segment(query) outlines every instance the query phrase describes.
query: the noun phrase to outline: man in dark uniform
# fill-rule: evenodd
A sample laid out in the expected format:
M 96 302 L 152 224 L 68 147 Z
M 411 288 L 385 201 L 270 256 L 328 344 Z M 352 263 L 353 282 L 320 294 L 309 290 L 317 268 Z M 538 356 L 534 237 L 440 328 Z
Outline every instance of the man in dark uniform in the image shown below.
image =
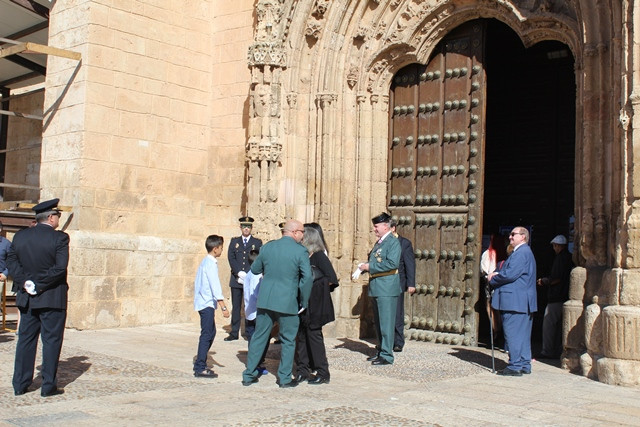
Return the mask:
M 39 333 L 43 342 L 42 381 L 41 395 L 45 397 L 61 394 L 65 391 L 57 388 L 57 370 L 63 339 L 66 316 L 68 287 L 67 280 L 67 268 L 69 257 L 69 237 L 65 232 L 57 231 L 61 214 L 57 207 L 59 199 L 53 199 L 34 206 L 36 225 L 19 231 L 15 236 L 7 257 L 7 265 L 14 282 L 14 290 L 17 294 L 16 301 L 21 313 L 13 379 L 14 392 L 17 396 L 26 393 L 33 380 L 34 369 Z
M 250 270 L 250 265 L 248 261 L 248 255 L 252 250 L 259 251 L 262 245 L 262 241 L 256 238 L 251 235 L 254 219 L 247 216 L 239 218 L 241 232 L 241 236 L 232 238 L 228 250 L 228 257 L 231 273 L 229 284 L 231 293 L 232 304 L 231 321 L 231 331 L 224 341 L 230 341 L 237 340 L 239 336 L 241 317 L 241 311 L 243 300 L 243 284 L 238 281 L 238 274 L 242 271 L 246 273 Z
M 396 219 L 391 219 L 390 225 L 393 235 L 399 240 L 401 247 L 401 256 L 398 270 L 400 282 L 400 286 L 403 293 L 407 292 L 411 295 L 415 293 L 415 260 L 414 251 L 410 240 L 398 235 L 396 231 L 397 223 Z M 405 315 L 404 306 L 404 296 L 402 293 L 398 299 L 396 314 L 396 319 L 393 352 L 402 352 L 405 342 L 404 331 L 404 319 Z

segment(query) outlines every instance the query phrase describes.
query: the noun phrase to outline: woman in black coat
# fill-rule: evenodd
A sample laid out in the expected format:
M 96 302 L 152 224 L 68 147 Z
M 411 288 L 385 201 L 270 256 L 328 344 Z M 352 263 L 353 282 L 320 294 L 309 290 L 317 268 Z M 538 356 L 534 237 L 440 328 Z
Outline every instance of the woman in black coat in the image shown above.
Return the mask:
M 302 243 L 309 251 L 312 268 L 314 275 L 314 282 L 307 310 L 300 314 L 300 325 L 297 337 L 296 355 L 297 373 L 296 378 L 298 382 L 307 380 L 309 384 L 320 384 L 329 383 L 330 375 L 322 331 L 322 326 L 336 319 L 330 293 L 338 285 L 338 279 L 330 261 L 325 253 L 326 249 L 320 234 L 314 227 L 305 226 L 304 236 Z M 317 371 L 315 375 L 311 375 L 313 371 Z

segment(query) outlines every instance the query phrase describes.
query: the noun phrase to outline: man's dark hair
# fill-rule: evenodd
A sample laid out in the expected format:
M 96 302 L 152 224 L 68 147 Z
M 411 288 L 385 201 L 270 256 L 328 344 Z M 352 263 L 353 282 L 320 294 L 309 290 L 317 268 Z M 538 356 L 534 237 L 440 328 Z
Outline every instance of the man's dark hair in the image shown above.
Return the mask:
M 222 236 L 214 235 L 209 235 L 206 240 L 205 245 L 207 252 L 210 252 L 215 248 L 223 245 L 224 241 L 224 240 Z
M 258 256 L 259 254 L 259 250 L 251 250 L 248 255 L 248 261 L 250 265 L 253 263 Z

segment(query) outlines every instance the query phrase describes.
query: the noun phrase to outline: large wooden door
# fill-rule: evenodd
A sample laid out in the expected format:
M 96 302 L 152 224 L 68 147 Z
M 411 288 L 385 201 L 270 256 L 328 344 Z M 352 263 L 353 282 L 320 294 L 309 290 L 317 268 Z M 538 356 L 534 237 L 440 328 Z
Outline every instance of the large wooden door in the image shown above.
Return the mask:
M 477 341 L 477 304 L 479 293 L 478 268 L 481 246 L 481 232 L 485 98 L 485 71 L 483 65 L 485 25 L 481 20 L 463 25 L 450 34 L 439 44 L 427 65 L 415 64 L 405 67 L 396 74 L 391 89 L 388 204 L 390 212 L 399 222 L 398 233 L 412 241 L 416 263 L 416 295 L 405 295 L 405 325 L 407 337 L 411 339 L 456 344 L 475 345 Z

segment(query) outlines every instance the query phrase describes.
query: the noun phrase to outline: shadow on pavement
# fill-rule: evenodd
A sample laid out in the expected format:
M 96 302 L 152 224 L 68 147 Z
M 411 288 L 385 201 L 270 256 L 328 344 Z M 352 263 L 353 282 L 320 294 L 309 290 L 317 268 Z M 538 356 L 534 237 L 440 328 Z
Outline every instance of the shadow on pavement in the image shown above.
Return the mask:
M 469 349 L 465 347 L 456 347 L 458 348 L 453 348 L 450 354 L 455 357 L 466 362 L 480 366 L 485 368 L 490 371 L 492 367 L 492 359 L 490 354 L 486 354 L 482 352 Z M 498 370 L 504 369 L 507 365 L 506 362 L 496 357 L 495 360 L 495 369 Z

